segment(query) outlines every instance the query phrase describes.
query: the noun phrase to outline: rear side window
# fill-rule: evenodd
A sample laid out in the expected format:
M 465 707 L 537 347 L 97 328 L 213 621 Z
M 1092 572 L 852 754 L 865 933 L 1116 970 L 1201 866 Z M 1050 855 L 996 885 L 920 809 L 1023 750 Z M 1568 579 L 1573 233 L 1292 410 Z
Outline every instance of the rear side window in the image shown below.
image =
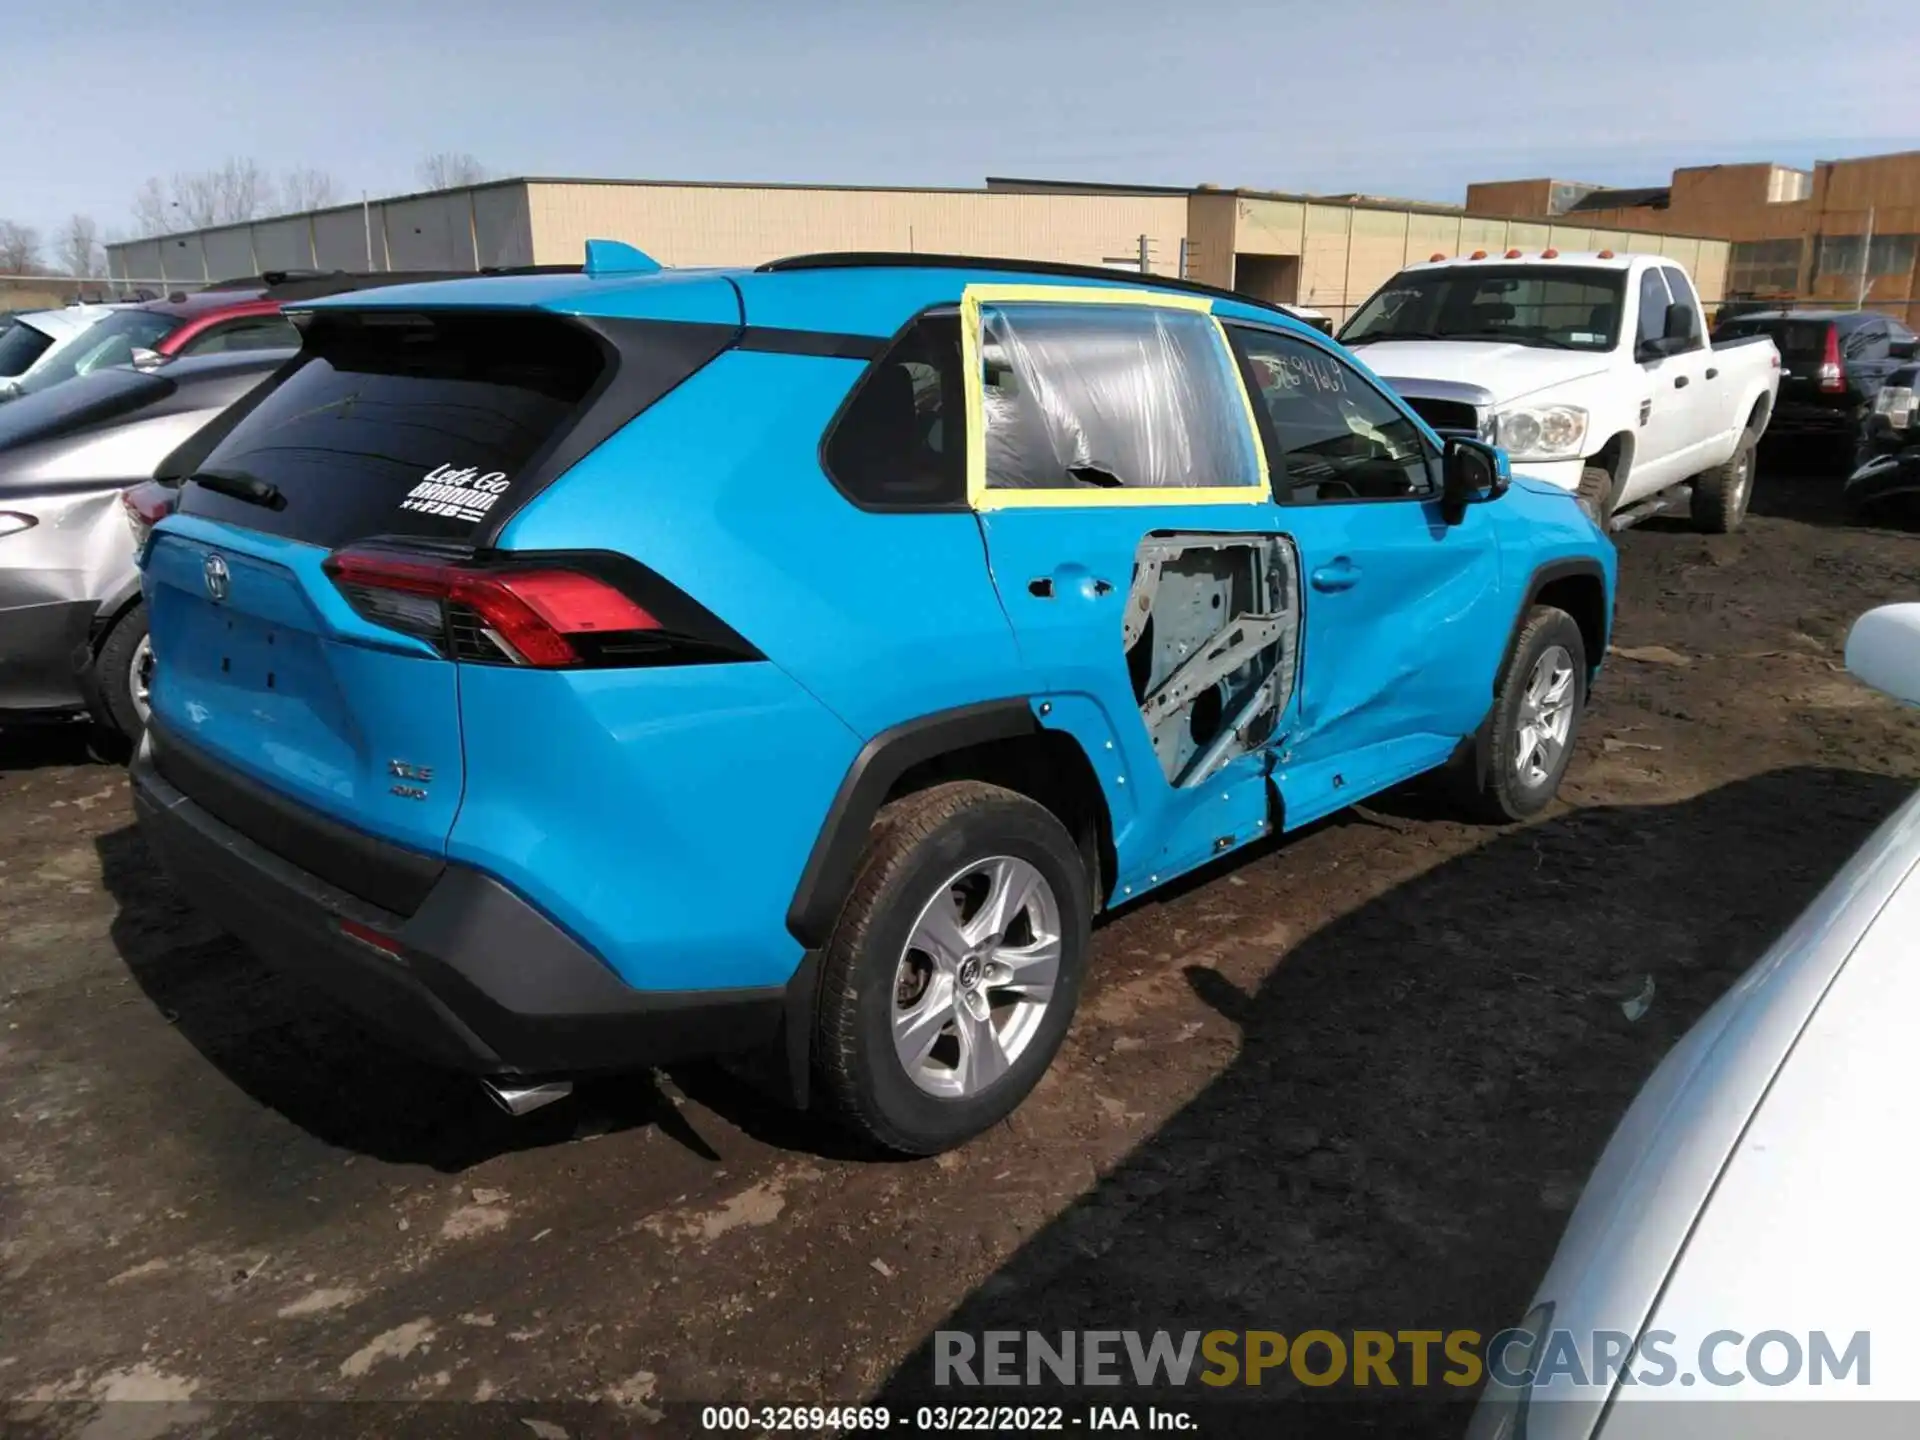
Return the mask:
M 291 321 L 280 314 L 239 319 L 211 327 L 187 343 L 179 353 L 189 355 L 299 348 L 301 335 Z
M 273 485 L 285 503 L 277 510 L 188 485 L 181 510 L 330 547 L 379 534 L 466 539 L 508 499 L 534 459 L 568 426 L 606 368 L 605 352 L 592 333 L 554 316 L 509 314 L 366 314 L 316 318 L 299 365 L 237 423 L 201 462 L 200 469 L 244 475 Z
M 1884 322 L 1876 320 L 1869 320 L 1854 328 L 1845 338 L 1842 347 L 1843 357 L 1848 360 L 1879 361 L 1889 358 L 1888 336 Z
M 1637 334 L 1639 342 L 1644 343 L 1660 340 L 1663 336 L 1669 299 L 1668 291 L 1657 268 L 1650 268 L 1642 273 L 1639 289 L 1639 308 Z
M 1213 318 L 1204 312 L 1147 305 L 1044 303 L 983 304 L 980 323 L 986 487 L 994 489 L 1194 489 L 1259 486 L 1263 481 L 1247 402 L 1231 355 Z
M 959 319 L 956 313 L 924 315 L 867 371 L 826 441 L 825 465 L 839 489 L 858 505 L 873 509 L 959 508 L 965 504 L 965 402 Z

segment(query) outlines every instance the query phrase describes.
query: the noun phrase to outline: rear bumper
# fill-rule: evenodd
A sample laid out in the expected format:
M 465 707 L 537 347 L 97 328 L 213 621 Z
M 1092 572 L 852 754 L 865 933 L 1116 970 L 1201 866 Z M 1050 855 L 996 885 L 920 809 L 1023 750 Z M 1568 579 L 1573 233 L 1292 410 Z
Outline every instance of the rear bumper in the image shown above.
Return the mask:
M 789 1007 L 788 987 L 702 991 L 637 991 L 515 893 L 481 872 L 457 864 L 445 867 L 413 914 L 403 917 L 350 895 L 273 853 L 220 820 L 169 783 L 154 764 L 150 742 L 143 742 L 130 771 L 135 808 L 152 853 L 191 900 L 270 965 L 305 979 L 403 1048 L 452 1068 L 487 1075 L 547 1076 L 632 1068 L 760 1048 L 779 1037 Z M 347 934 L 342 922 L 365 928 L 379 943 Z
M 1778 402 L 1767 426 L 1769 436 L 1841 436 L 1851 434 L 1857 428 L 1858 414 L 1852 403 L 1825 404 L 1783 400 Z

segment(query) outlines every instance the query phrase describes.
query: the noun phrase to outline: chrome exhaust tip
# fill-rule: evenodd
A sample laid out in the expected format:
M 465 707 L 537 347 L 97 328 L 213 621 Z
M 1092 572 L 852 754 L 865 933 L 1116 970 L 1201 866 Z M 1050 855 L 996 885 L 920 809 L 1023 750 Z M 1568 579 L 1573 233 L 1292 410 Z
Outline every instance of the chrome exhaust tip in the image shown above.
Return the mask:
M 483 1078 L 481 1084 L 484 1091 L 500 1108 L 510 1115 L 520 1117 L 571 1095 L 574 1087 L 572 1081 L 556 1081 L 525 1083 Z

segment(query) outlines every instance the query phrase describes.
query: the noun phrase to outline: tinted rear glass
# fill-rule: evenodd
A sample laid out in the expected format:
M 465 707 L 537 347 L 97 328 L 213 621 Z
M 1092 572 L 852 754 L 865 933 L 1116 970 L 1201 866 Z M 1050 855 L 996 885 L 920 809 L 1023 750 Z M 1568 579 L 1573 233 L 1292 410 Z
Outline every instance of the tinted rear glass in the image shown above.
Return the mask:
M 200 468 L 249 476 L 274 486 L 286 503 L 277 510 L 233 499 L 194 484 L 184 490 L 181 510 L 330 547 L 379 534 L 466 540 L 502 504 L 542 451 L 565 429 L 605 369 L 604 351 L 591 334 L 570 322 L 544 315 L 372 314 L 315 318 L 300 363 L 213 447 Z
M 1808 356 L 1818 359 L 1824 352 L 1829 323 L 1824 321 L 1747 320 L 1737 319 L 1720 328 L 1720 338 L 1734 338 L 1763 334 L 1769 336 L 1783 356 Z

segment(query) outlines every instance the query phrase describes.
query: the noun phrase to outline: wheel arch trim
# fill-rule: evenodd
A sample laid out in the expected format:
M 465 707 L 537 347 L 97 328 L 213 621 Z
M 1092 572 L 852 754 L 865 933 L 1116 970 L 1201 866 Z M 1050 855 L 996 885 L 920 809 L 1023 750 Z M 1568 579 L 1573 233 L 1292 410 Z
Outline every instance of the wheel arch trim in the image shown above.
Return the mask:
M 849 890 L 872 821 L 896 781 L 909 770 L 943 754 L 987 742 L 1037 734 L 1041 728 L 1028 697 L 1012 697 L 967 705 L 911 719 L 877 733 L 862 746 L 838 787 L 804 867 L 786 915 L 788 932 L 811 950 L 825 944 Z

